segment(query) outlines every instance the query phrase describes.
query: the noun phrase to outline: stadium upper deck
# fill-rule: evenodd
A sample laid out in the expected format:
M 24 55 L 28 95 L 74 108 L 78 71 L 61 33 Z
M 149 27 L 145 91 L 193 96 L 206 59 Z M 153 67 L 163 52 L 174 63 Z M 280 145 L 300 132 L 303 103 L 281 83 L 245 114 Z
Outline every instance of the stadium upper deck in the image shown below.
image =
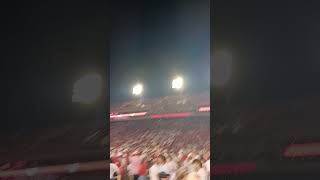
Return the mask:
M 140 99 L 134 100 L 120 104 L 115 104 L 111 106 L 110 112 L 110 116 L 111 120 L 116 120 L 114 119 L 121 120 L 131 118 L 136 118 L 148 116 L 148 115 L 153 116 L 164 114 L 190 113 L 196 113 L 200 111 L 209 112 L 210 110 L 210 97 L 209 92 L 199 94 L 195 95 L 188 95 L 168 96 L 160 98 L 150 99 Z M 188 114 L 181 114 L 182 116 Z M 199 109 L 205 107 L 205 109 Z

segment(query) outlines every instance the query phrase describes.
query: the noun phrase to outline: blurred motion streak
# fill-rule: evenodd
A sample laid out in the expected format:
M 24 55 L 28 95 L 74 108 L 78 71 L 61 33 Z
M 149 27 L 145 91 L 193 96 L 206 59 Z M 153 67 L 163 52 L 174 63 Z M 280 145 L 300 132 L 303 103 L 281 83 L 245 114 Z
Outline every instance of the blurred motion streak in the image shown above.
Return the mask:
M 173 114 L 164 114 L 154 115 L 150 116 L 151 119 L 155 119 L 166 118 L 177 118 L 184 117 L 188 117 L 192 116 L 192 113 L 177 113 Z
M 210 112 L 210 106 L 205 106 L 207 107 L 201 107 L 197 110 L 200 112 Z
M 55 174 L 83 172 L 100 171 L 105 171 L 109 169 L 108 162 L 109 161 L 95 161 L 93 162 L 86 162 L 69 164 L 59 165 L 40 167 L 32 168 L 16 170 L 8 171 L 0 171 L 0 177 L 7 177 L 26 176 L 31 176 L 45 174 Z M 70 169 L 72 168 L 71 167 L 77 167 L 75 168 Z
M 308 143 L 304 144 L 292 144 L 287 147 L 284 151 L 283 155 L 286 157 L 296 157 L 313 156 L 320 156 L 320 143 Z

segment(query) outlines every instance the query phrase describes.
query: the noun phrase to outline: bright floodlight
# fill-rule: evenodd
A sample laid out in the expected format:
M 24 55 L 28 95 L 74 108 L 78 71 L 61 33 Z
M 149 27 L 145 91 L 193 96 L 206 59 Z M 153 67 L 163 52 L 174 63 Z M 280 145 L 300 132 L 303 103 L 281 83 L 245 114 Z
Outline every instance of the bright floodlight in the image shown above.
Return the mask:
M 135 85 L 133 88 L 133 92 L 132 90 L 133 95 L 141 95 L 143 90 L 143 86 L 140 84 Z
M 78 102 L 87 104 L 92 103 L 98 99 L 102 92 L 102 78 L 97 74 L 90 74 L 86 75 L 74 83 L 72 101 L 74 102 Z
M 175 89 L 179 90 L 180 89 L 183 87 L 183 79 L 180 77 L 175 78 L 172 82 L 172 88 Z

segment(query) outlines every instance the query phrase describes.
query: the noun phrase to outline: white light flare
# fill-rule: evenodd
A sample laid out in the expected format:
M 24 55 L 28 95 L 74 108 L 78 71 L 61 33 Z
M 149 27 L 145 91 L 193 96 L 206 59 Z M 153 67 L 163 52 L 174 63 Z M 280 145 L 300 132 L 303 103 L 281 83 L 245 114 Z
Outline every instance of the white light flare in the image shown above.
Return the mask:
M 143 90 L 143 86 L 140 84 L 138 84 L 134 86 L 132 92 L 132 94 L 137 96 L 142 94 Z
M 183 87 L 183 78 L 179 77 L 178 77 L 172 80 L 172 88 L 178 90 L 182 89 Z

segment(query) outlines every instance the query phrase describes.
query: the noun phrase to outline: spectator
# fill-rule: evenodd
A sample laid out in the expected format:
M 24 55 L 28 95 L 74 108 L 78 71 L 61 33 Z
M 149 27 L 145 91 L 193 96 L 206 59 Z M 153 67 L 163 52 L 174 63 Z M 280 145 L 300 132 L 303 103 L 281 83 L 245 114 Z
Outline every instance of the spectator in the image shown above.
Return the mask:
M 159 172 L 159 163 L 158 158 L 154 158 L 153 160 L 153 164 L 150 169 L 149 172 L 149 174 L 150 180 L 159 180 L 158 174 Z
M 208 174 L 206 170 L 202 166 L 201 160 L 197 159 L 196 159 L 192 161 L 191 171 L 188 176 L 190 175 L 189 179 L 190 178 L 195 178 L 201 180 L 208 180 Z
M 159 171 L 159 178 L 161 179 L 165 179 L 170 178 L 170 174 L 168 165 L 166 159 L 164 155 L 160 155 L 158 158 L 159 164 L 158 173 Z
M 140 164 L 139 169 L 139 178 L 137 179 L 142 180 L 147 180 L 148 170 L 148 164 L 146 158 L 143 158 Z
M 128 164 L 129 177 L 134 180 L 138 180 L 139 174 L 139 168 L 141 161 L 140 156 L 139 158 L 139 153 L 136 149 L 136 152 L 135 150 L 130 158 L 129 156 L 129 166 Z
M 120 180 L 121 178 L 120 172 L 118 167 L 114 163 L 110 163 L 110 180 Z
M 174 180 L 176 178 L 177 164 L 175 160 L 169 155 L 167 158 L 167 165 L 170 176 L 170 180 Z

